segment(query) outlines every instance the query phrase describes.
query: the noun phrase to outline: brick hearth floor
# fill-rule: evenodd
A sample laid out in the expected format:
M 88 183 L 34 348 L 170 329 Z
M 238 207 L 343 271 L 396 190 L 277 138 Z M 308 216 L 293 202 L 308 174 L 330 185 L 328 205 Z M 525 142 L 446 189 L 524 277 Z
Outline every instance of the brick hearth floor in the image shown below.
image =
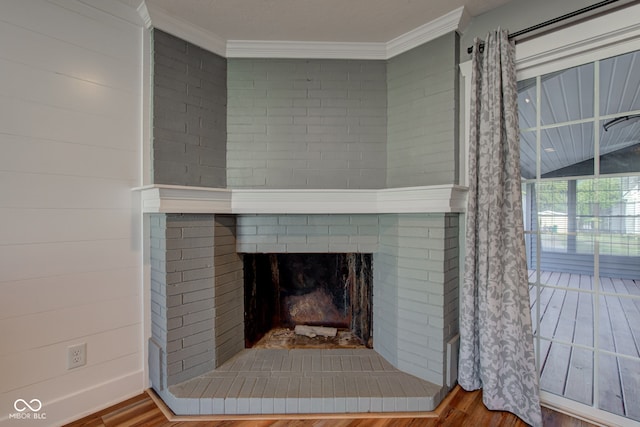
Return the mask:
M 441 399 L 441 387 L 398 370 L 371 349 L 246 349 L 215 370 L 188 381 L 169 387 L 176 400 L 168 403 L 179 414 L 273 414 L 380 412 L 432 411 Z

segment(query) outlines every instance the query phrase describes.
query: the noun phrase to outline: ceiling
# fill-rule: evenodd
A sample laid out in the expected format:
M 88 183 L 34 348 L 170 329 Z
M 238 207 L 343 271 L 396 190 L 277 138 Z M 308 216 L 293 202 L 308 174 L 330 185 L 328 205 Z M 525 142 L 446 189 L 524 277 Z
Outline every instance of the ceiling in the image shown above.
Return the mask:
M 433 21 L 462 6 L 470 16 L 476 16 L 511 0 L 144 0 L 150 12 L 158 11 L 196 27 L 223 40 L 301 41 L 334 42 L 387 42 L 429 22 Z

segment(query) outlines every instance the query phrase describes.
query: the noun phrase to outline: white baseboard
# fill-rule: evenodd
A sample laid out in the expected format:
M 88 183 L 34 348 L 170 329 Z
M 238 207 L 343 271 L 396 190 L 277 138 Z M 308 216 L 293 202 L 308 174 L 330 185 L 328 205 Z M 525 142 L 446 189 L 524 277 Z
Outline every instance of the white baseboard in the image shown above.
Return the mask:
M 9 414 L 3 415 L 0 419 L 0 424 L 4 425 L 37 426 L 41 427 L 48 426 L 59 426 L 82 418 L 144 392 L 144 371 L 140 370 L 75 392 L 46 403 L 39 412 L 41 417 L 44 413 L 45 419 L 35 420 L 24 419 L 18 420 L 9 418 Z

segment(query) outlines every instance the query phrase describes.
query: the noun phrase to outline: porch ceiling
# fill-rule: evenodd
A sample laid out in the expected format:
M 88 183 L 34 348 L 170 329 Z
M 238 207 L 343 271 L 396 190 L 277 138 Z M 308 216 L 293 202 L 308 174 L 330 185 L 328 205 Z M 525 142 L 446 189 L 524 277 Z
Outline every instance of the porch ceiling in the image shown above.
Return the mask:
M 540 96 L 541 116 L 541 176 L 594 158 L 595 146 L 593 121 L 581 122 L 593 118 L 595 114 L 594 101 L 594 68 L 591 63 L 582 66 L 542 76 Z M 602 125 L 614 117 L 629 114 L 638 113 L 640 109 L 640 51 L 630 54 L 601 61 L 600 66 L 600 83 L 598 89 L 600 122 L 597 127 L 599 134 L 599 154 L 604 155 L 639 144 L 640 140 L 640 120 L 629 120 L 613 126 L 605 132 Z M 536 92 L 535 79 L 519 83 L 519 101 L 521 140 L 522 175 L 526 178 L 536 177 L 536 133 L 530 129 L 536 127 Z M 636 150 L 640 153 L 640 145 Z

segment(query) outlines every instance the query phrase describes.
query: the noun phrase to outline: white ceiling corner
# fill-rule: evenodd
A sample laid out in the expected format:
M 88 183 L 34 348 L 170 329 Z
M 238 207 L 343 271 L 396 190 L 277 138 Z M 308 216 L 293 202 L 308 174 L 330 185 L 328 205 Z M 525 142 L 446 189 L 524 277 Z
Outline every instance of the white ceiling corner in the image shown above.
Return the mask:
M 386 60 L 443 35 L 462 28 L 469 22 L 469 15 L 464 5 L 386 42 L 341 42 L 245 40 L 226 40 L 195 24 L 179 17 L 175 16 L 154 4 L 143 4 L 137 9 L 144 22 L 151 26 L 174 35 L 219 55 L 230 58 L 314 58 L 337 59 L 363 59 Z
M 402 53 L 427 42 L 450 32 L 458 30 L 463 17 L 468 15 L 464 13 L 466 7 L 462 6 L 442 16 L 391 40 L 386 43 L 387 59 Z
M 145 28 L 150 29 L 152 26 L 152 20 L 145 2 L 144 1 L 140 3 L 140 4 L 136 9 L 142 20 L 144 24 Z
M 159 29 L 221 56 L 226 56 L 226 40 L 225 40 L 210 32 L 185 20 L 172 15 L 164 10 L 155 6 L 148 8 L 147 6 L 148 14 L 151 19 L 151 26 Z

